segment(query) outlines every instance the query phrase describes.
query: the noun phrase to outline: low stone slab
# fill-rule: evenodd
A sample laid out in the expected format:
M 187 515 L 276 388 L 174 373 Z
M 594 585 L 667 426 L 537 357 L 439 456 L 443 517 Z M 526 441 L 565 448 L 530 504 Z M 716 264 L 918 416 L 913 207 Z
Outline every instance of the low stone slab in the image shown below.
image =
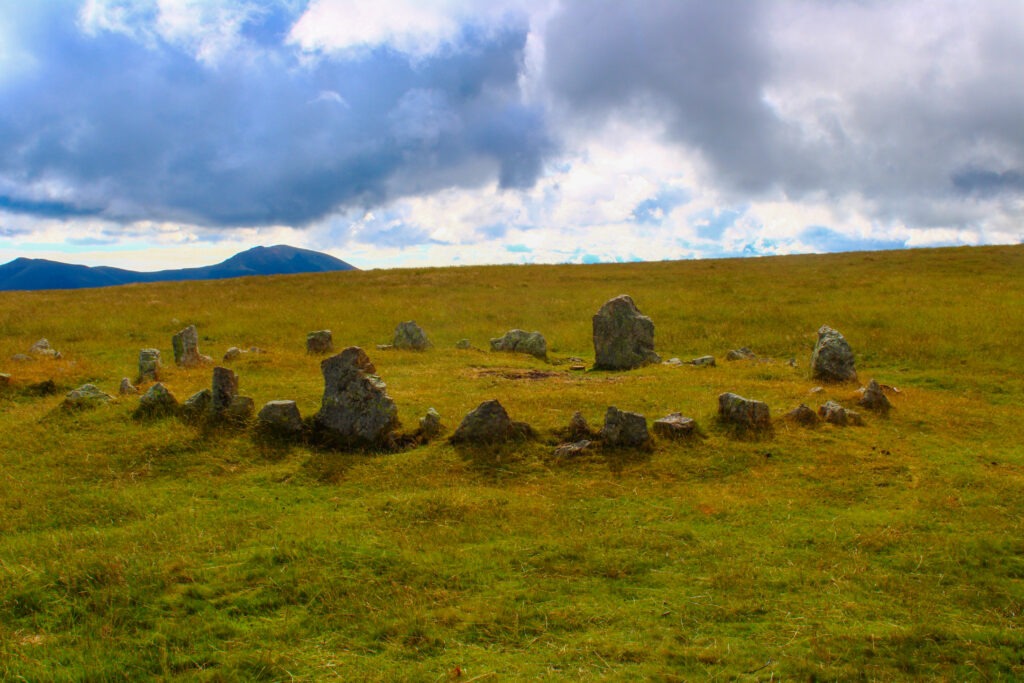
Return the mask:
M 514 329 L 505 333 L 502 337 L 491 339 L 490 344 L 492 350 L 527 354 L 542 359 L 547 359 L 547 351 L 546 340 L 540 332 L 529 332 L 519 329 Z
M 730 392 L 726 392 L 718 396 L 719 409 L 718 413 L 719 419 L 723 424 L 741 431 L 767 431 L 771 429 L 770 411 L 768 405 L 762 402 L 745 398 Z
M 726 355 L 726 361 L 734 361 L 755 359 L 756 355 L 752 350 L 747 347 L 740 347 L 742 348 L 730 350 Z
M 560 458 L 575 457 L 591 450 L 593 442 L 589 440 L 584 439 L 578 441 L 559 444 L 554 451 L 554 456 Z
M 29 353 L 35 356 L 46 357 L 54 359 L 62 359 L 62 354 L 51 346 L 49 341 L 45 338 L 41 338 L 32 345 L 29 350 Z
M 300 413 L 295 400 L 273 400 L 265 404 L 260 410 L 257 416 L 258 429 L 267 434 L 282 437 L 292 437 L 302 433 L 303 425 Z
M 650 441 L 650 435 L 647 428 L 646 419 L 643 415 L 637 413 L 622 411 L 611 405 L 606 411 L 604 423 L 599 436 L 604 445 L 612 447 L 629 448 L 636 448 L 648 445 Z
M 696 433 L 696 423 L 694 419 L 684 416 L 680 413 L 676 412 L 657 420 L 653 424 L 653 432 L 657 436 L 671 440 L 685 440 L 693 437 Z
M 801 404 L 792 410 L 785 414 L 784 418 L 788 421 L 798 424 L 802 426 L 811 427 L 816 426 L 820 421 L 816 412 L 804 404 Z
M 714 356 L 706 355 L 690 360 L 688 364 L 698 367 L 716 367 L 716 360 Z
M 238 347 L 229 347 L 223 357 L 223 361 L 227 362 L 231 361 L 236 360 L 241 357 L 243 351 Z
M 113 400 L 113 397 L 103 392 L 93 384 L 86 384 L 69 392 L 65 397 L 63 404 L 64 409 L 73 410 L 91 408 L 106 404 Z
M 532 437 L 534 433 L 532 428 L 525 423 L 512 421 L 507 412 L 498 400 L 490 400 L 482 403 L 465 416 L 453 435 L 449 439 L 450 443 L 483 444 L 492 444 Z
M 882 388 L 875 379 L 871 379 L 864 391 L 863 395 L 859 400 L 857 405 L 879 413 L 887 413 L 892 407 Z
M 855 411 L 846 409 L 837 402 L 831 400 L 819 407 L 818 413 L 824 422 L 838 426 L 846 426 L 850 425 L 859 426 L 863 425 L 863 420 L 859 414 Z

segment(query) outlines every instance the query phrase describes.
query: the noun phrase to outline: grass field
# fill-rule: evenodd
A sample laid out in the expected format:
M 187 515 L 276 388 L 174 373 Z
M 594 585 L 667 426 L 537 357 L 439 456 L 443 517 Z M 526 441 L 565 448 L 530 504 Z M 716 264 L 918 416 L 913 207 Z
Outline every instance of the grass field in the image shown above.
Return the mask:
M 1024 680 L 1024 246 L 594 266 L 522 266 L 353 272 L 56 292 L 0 293 L 0 369 L 13 377 L 0 396 L 0 680 L 525 680 L 537 678 L 695 680 Z M 450 433 L 468 411 L 491 397 L 541 432 L 537 441 L 493 449 L 456 449 L 443 440 L 396 454 L 354 453 L 259 447 L 246 431 L 208 433 L 171 419 L 135 422 L 135 396 L 93 411 L 60 411 L 63 392 L 89 381 L 114 394 L 121 376 L 134 376 L 138 349 L 155 345 L 165 356 L 165 383 L 180 400 L 210 384 L 210 370 L 168 367 L 171 335 L 191 322 L 199 326 L 201 350 L 218 359 L 230 345 L 268 350 L 233 362 L 243 393 L 257 400 L 295 399 L 305 417 L 317 411 L 323 386 L 318 360 L 303 352 L 306 331 L 331 328 L 337 349 L 356 344 L 368 350 L 410 430 L 429 406 L 439 410 Z M 665 358 L 716 355 L 717 368 L 652 366 L 624 373 L 578 372 L 531 358 L 485 351 L 489 339 L 515 327 L 544 332 L 553 360 L 574 356 L 593 361 L 590 318 L 608 298 L 627 292 L 656 324 L 656 349 Z M 831 397 L 853 408 L 858 384 L 830 386 L 815 395 L 807 364 L 820 325 L 840 329 L 856 353 L 859 376 L 898 387 L 888 418 L 866 413 L 864 427 L 801 429 L 776 419 L 802 402 L 815 408 Z M 658 441 L 652 453 L 599 453 L 564 463 L 553 458 L 554 434 L 578 409 L 597 427 L 609 404 L 656 419 L 676 410 L 696 419 L 705 437 L 689 444 Z M 766 401 L 777 423 L 771 439 L 737 441 L 716 424 L 717 395 L 725 390 Z M 425 353 L 374 350 L 408 318 L 423 325 L 436 347 Z M 64 354 L 61 360 L 7 361 L 42 336 Z M 57 396 L 30 396 L 25 387 L 50 378 L 60 387 Z M 726 363 L 726 350 L 751 347 L 760 360 Z M 479 349 L 453 348 L 466 337 Z

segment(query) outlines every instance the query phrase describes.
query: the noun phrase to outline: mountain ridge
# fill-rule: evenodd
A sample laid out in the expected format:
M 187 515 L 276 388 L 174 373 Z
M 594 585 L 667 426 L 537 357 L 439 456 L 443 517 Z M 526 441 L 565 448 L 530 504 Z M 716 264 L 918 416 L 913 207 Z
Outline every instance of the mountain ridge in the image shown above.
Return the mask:
M 234 255 L 219 263 L 200 267 L 143 272 L 104 266 L 93 267 L 50 260 L 20 257 L 0 266 L 0 291 L 26 291 L 104 287 L 138 283 L 222 279 L 237 277 L 356 270 L 351 264 L 324 253 L 283 245 L 258 246 Z

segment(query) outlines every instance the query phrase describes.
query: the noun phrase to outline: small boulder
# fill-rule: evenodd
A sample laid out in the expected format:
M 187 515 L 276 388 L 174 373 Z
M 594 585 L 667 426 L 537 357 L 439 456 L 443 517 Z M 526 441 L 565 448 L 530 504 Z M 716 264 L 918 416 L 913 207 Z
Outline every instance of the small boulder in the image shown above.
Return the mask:
M 660 357 L 654 352 L 654 325 L 649 317 L 642 315 L 629 295 L 620 295 L 606 302 L 593 317 L 593 341 L 595 349 L 595 369 L 604 370 L 626 370 L 661 361 Z
M 559 444 L 554 451 L 554 456 L 560 458 L 574 457 L 591 450 L 593 442 L 587 439 L 583 439 L 578 441 Z
M 200 353 L 198 345 L 198 332 L 195 325 L 190 325 L 180 331 L 172 337 L 172 345 L 176 364 L 182 367 L 193 367 L 212 362 L 211 358 Z
M 857 377 L 853 353 L 846 339 L 837 331 L 827 326 L 822 326 L 818 331 L 818 339 L 812 354 L 811 362 L 813 378 L 829 382 L 839 382 L 854 381 Z
M 46 338 L 41 338 L 30 347 L 29 353 L 35 356 L 47 357 L 54 359 L 62 359 L 62 354 L 52 347 Z
M 325 385 L 321 408 L 314 420 L 329 440 L 344 446 L 378 446 L 386 444 L 392 431 L 398 427 L 397 408 L 382 379 L 375 374 L 375 367 L 360 347 L 349 347 L 340 353 L 322 361 L 321 368 Z
M 730 350 L 726 355 L 726 360 L 729 361 L 748 360 L 756 358 L 756 354 L 750 349 L 746 347 L 740 347 L 742 348 Z
M 162 383 L 157 382 L 140 398 L 139 403 L 133 415 L 137 419 L 155 418 L 175 414 L 179 408 L 178 401 Z
M 395 329 L 392 346 L 397 349 L 423 351 L 431 347 L 432 345 L 423 329 L 413 321 L 406 321 L 399 324 Z
M 456 341 L 455 348 L 465 350 L 471 349 L 472 347 L 471 341 L 467 338 Z
M 154 348 L 140 349 L 138 360 L 138 371 L 137 382 L 155 381 L 159 380 L 161 365 L 161 358 L 160 351 Z
M 607 409 L 603 426 L 599 436 L 605 446 L 625 448 L 632 448 L 643 447 L 650 444 L 650 435 L 648 431 L 645 417 L 637 413 L 622 411 L 613 406 Z
M 823 405 L 819 407 L 818 413 L 824 422 L 838 426 L 843 426 L 854 425 L 858 426 L 863 425 L 863 421 L 860 415 L 856 412 L 845 408 L 835 401 L 829 400 Z
M 303 427 L 301 416 L 295 401 L 291 400 L 273 400 L 265 404 L 260 410 L 257 416 L 258 425 L 257 429 L 265 435 L 283 438 L 293 437 L 301 434 Z
M 581 411 L 576 411 L 571 417 L 567 428 L 563 435 L 570 441 L 579 441 L 592 439 L 596 437 L 597 432 L 590 427 Z
M 528 354 L 540 359 L 547 359 L 547 353 L 546 340 L 540 332 L 529 332 L 519 329 L 514 329 L 505 333 L 502 337 L 491 339 L 490 344 L 492 350 Z
M 126 377 L 121 380 L 119 387 L 119 395 L 128 395 L 138 393 L 139 389 L 132 384 L 129 378 Z
M 306 350 L 308 354 L 315 355 L 319 355 L 333 352 L 333 345 L 332 332 L 329 330 L 320 330 L 307 333 L 306 342 Z
M 864 390 L 863 395 L 858 401 L 858 405 L 873 411 L 881 413 L 887 413 L 891 408 L 891 404 L 876 380 L 872 379 Z
M 63 404 L 63 408 L 71 410 L 91 408 L 106 404 L 113 400 L 113 397 L 101 391 L 94 384 L 85 384 L 78 388 L 73 390 L 66 395 Z
M 419 431 L 420 435 L 428 439 L 437 437 L 443 430 L 440 414 L 432 407 L 427 410 L 425 415 L 419 419 Z
M 212 400 L 212 391 L 207 388 L 197 392 L 187 399 L 182 406 L 181 413 L 182 417 L 188 421 L 197 421 L 202 419 L 209 413 Z
M 724 424 L 740 431 L 767 431 L 771 429 L 770 411 L 768 405 L 762 402 L 745 398 L 730 392 L 719 395 L 718 400 L 719 408 L 718 412 L 719 420 Z
M 243 351 L 238 347 L 230 347 L 225 353 L 222 360 L 226 362 L 236 360 L 241 357 Z
M 714 356 L 709 355 L 705 355 L 691 360 L 688 364 L 698 367 L 716 367 L 716 361 Z
M 696 433 L 696 423 L 694 419 L 684 416 L 680 413 L 676 412 L 657 420 L 653 424 L 653 431 L 655 435 L 661 437 L 671 440 L 684 440 L 693 437 Z
M 452 443 L 490 444 L 532 437 L 534 433 L 531 427 L 524 423 L 512 421 L 502 405 L 496 400 L 490 400 L 482 403 L 476 408 L 467 414 L 449 440 Z
M 784 415 L 786 420 L 803 426 L 810 427 L 816 426 L 819 422 L 819 418 L 815 411 L 802 403 L 800 405 Z
M 677 367 L 683 365 L 681 359 L 674 357 L 662 362 L 662 365 L 673 366 Z

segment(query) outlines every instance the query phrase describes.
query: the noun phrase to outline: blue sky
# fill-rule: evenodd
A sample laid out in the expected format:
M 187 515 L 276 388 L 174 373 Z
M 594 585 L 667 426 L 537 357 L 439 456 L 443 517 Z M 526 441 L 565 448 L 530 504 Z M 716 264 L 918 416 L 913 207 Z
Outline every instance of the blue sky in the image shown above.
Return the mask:
M 144 269 L 205 264 L 258 244 L 286 243 L 329 252 L 360 267 L 521 262 L 588 262 L 1022 242 L 1024 230 L 1024 4 L 1016 0 L 899 2 L 782 0 L 770 3 L 724 3 L 707 0 L 494 0 L 390 0 L 384 3 L 321 0 L 51 0 L 38 3 L 0 3 L 0 262 L 23 255 Z

